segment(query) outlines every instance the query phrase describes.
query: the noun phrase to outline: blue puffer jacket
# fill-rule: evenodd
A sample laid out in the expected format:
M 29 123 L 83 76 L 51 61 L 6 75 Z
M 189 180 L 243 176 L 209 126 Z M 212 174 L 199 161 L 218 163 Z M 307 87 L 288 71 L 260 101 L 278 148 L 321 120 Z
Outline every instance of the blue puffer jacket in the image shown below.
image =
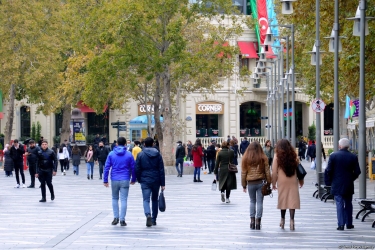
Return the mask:
M 113 151 L 109 153 L 108 157 L 105 163 L 103 183 L 108 183 L 108 177 L 110 169 L 111 171 L 111 180 L 116 181 L 131 180 L 131 182 L 135 182 L 136 180 L 135 166 L 135 162 L 133 157 L 131 153 L 127 151 L 126 147 L 118 145 Z
M 156 148 L 146 147 L 141 150 L 143 151 L 138 154 L 136 162 L 136 171 L 137 181 L 140 183 L 154 184 L 156 185 L 165 186 L 165 178 L 164 165 L 162 157 Z

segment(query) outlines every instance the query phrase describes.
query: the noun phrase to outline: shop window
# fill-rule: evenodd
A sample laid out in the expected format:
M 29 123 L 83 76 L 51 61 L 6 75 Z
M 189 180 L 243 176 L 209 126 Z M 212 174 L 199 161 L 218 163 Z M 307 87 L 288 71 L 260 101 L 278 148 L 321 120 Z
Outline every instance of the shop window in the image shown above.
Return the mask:
M 132 135 L 131 137 L 133 141 L 136 140 L 140 140 L 142 137 L 142 130 L 132 130 Z
M 240 129 L 241 137 L 246 136 L 261 136 L 263 135 L 261 125 L 261 104 L 257 102 L 249 102 L 241 104 L 240 109 Z
M 20 136 L 24 139 L 26 139 L 30 137 L 31 131 L 31 124 L 30 111 L 30 107 L 28 106 L 22 106 L 20 109 L 20 127 L 21 131 Z
M 333 126 L 334 120 L 333 122 L 334 112 L 334 106 L 332 102 L 331 104 L 327 105 L 323 113 L 324 115 L 324 135 L 330 136 L 328 135 L 333 135 Z
M 103 135 L 108 135 L 109 133 L 109 121 L 108 116 L 109 118 L 108 108 L 104 114 L 88 113 L 87 114 L 88 134 L 89 135 L 94 135 L 98 134 L 102 136 Z
M 218 114 L 203 114 L 201 115 L 196 115 L 196 137 L 210 137 L 221 136 L 221 131 L 219 131 L 218 126 Z

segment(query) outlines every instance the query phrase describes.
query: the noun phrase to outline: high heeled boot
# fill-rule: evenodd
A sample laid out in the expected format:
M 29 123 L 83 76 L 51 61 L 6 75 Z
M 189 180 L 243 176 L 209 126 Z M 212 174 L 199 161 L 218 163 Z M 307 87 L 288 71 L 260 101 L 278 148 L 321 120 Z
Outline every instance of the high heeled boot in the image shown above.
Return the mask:
M 251 217 L 250 228 L 251 229 L 253 229 L 254 231 L 255 227 L 255 217 Z
M 256 218 L 256 223 L 255 228 L 256 230 L 260 230 L 261 226 L 261 218 Z
M 295 230 L 295 228 L 294 219 L 290 219 L 290 230 Z
M 283 229 L 284 229 L 285 222 L 285 218 L 281 218 L 280 224 L 280 228 Z

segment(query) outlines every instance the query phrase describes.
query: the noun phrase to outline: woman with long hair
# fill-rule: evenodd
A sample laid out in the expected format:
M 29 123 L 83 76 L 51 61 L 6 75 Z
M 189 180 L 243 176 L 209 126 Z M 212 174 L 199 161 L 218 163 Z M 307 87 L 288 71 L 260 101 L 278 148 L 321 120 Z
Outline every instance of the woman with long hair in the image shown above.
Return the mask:
M 253 141 L 247 148 L 242 158 L 242 162 L 241 181 L 243 188 L 243 192 L 246 193 L 246 186 L 247 188 L 250 200 L 250 228 L 260 230 L 261 226 L 261 221 L 263 210 L 263 198 L 262 190 L 263 182 L 271 183 L 271 177 L 268 159 L 264 153 L 260 144 L 256 141 Z
M 90 173 L 91 175 L 91 179 L 93 179 L 94 165 L 95 156 L 95 152 L 92 145 L 89 145 L 84 155 L 85 157 L 86 164 L 87 168 L 87 179 L 90 179 Z
M 271 145 L 271 141 L 269 140 L 268 139 L 265 143 L 263 150 L 266 156 L 267 156 L 269 167 L 271 167 L 272 170 L 272 165 L 274 154 L 274 149 Z
M 79 175 L 79 168 L 81 157 L 81 152 L 76 143 L 73 147 L 72 152 L 72 162 L 74 173 L 75 175 Z
M 62 175 L 66 175 L 67 165 L 67 161 L 69 161 L 69 154 L 67 149 L 65 145 L 65 144 L 62 143 L 59 148 L 57 153 L 58 159 L 60 163 Z
M 238 165 L 238 146 L 235 140 L 231 140 L 230 143 L 230 151 L 231 149 L 234 153 L 234 157 L 231 163 L 237 165 Z
M 4 165 L 4 170 L 7 177 L 13 176 L 12 172 L 14 168 L 14 165 L 13 160 L 10 155 L 10 145 L 8 144 L 6 144 L 3 152 L 4 154 L 4 159 L 3 157 Z
M 199 139 L 197 139 L 193 147 L 192 146 L 191 154 L 193 159 L 194 167 L 194 182 L 204 182 L 200 180 L 200 171 L 203 164 L 202 163 L 202 157 L 204 156 L 202 147 L 201 140 Z M 198 174 L 198 180 L 196 177 Z
M 278 190 L 278 203 L 277 208 L 281 210 L 281 216 L 280 227 L 284 229 L 286 209 L 289 209 L 290 217 L 290 231 L 295 229 L 294 215 L 295 217 L 295 209 L 300 209 L 299 187 L 301 188 L 305 182 L 302 180 L 298 180 L 296 172 L 299 164 L 298 157 L 294 149 L 288 140 L 282 139 L 277 142 L 275 149 L 275 156 L 273 161 L 272 170 L 272 186 L 273 190 Z
M 221 191 L 221 201 L 223 202 L 230 203 L 230 196 L 231 190 L 236 189 L 237 189 L 237 187 L 236 174 L 233 172 L 229 172 L 228 167 L 229 163 L 233 161 L 234 155 L 234 151 L 230 150 L 229 151 L 229 146 L 227 141 L 223 141 L 221 147 L 222 148 L 218 154 L 217 153 L 217 157 L 214 172 L 215 175 L 219 174 L 219 188 Z

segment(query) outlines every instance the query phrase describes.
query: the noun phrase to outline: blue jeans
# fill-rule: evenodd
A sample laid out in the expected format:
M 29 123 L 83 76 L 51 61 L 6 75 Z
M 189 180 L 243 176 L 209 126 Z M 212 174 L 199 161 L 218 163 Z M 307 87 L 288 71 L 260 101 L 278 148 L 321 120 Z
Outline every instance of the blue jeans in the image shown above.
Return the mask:
M 261 191 L 262 189 L 263 183 L 258 184 L 248 185 L 248 192 L 250 199 L 250 217 L 262 218 L 263 208 L 263 198 L 264 198 Z M 255 208 L 256 206 L 256 210 Z
M 141 183 L 141 187 L 143 196 L 143 202 L 144 212 L 146 216 L 151 215 L 150 206 L 150 198 L 151 196 L 152 206 L 152 222 L 156 222 L 157 217 L 158 213 L 158 200 L 160 185 L 156 184 L 153 184 Z
M 73 170 L 76 171 L 76 175 L 79 175 L 79 166 L 73 166 Z
M 88 162 L 86 163 L 87 167 L 87 175 L 93 175 L 94 169 L 94 162 Z
M 129 191 L 129 187 L 130 181 L 122 180 L 124 181 L 113 181 L 111 182 L 112 194 L 112 206 L 113 210 L 114 218 L 119 218 L 120 220 L 121 221 L 125 221 L 126 212 L 127 208 L 127 200 Z M 120 214 L 119 213 L 119 203 L 118 205 L 119 198 L 121 199 L 121 203 Z
M 353 219 L 352 215 L 353 211 L 352 199 L 352 195 L 343 196 L 339 195 L 335 195 L 334 197 L 336 202 L 337 216 L 338 222 L 338 226 L 343 226 L 345 225 L 349 226 L 353 225 Z
M 201 167 L 195 167 L 194 172 L 194 179 L 196 179 L 196 175 L 198 175 L 198 179 L 200 179 L 200 173 Z
M 99 165 L 99 174 L 100 178 L 102 178 L 103 172 L 103 166 L 105 165 L 105 161 L 104 163 L 100 161 L 98 161 Z
M 179 175 L 182 175 L 183 173 L 183 158 L 177 158 L 176 161 L 176 169 Z M 178 166 L 180 163 L 180 169 Z
M 215 158 L 208 158 L 207 161 L 208 163 L 209 173 L 212 173 L 214 171 L 215 165 Z

